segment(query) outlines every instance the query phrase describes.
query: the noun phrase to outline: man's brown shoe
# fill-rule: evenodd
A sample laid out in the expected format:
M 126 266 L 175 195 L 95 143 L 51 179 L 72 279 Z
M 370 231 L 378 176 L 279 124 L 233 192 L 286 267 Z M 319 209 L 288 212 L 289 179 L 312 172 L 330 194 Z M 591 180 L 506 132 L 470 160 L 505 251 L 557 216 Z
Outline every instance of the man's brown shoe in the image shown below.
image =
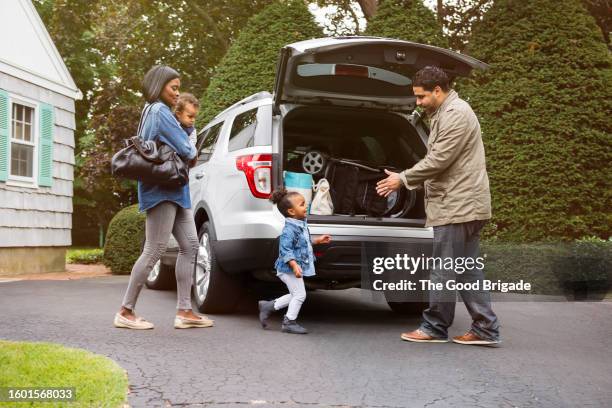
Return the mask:
M 401 333 L 401 339 L 407 341 L 415 342 L 430 343 L 446 343 L 450 340 L 443 338 L 436 338 L 429 335 L 425 333 L 419 329 L 418 329 L 408 333 Z
M 488 346 L 500 344 L 500 340 L 490 340 L 484 339 L 478 336 L 469 330 L 468 332 L 461 336 L 457 336 L 453 337 L 453 342 L 461 344 L 470 345 L 486 345 Z

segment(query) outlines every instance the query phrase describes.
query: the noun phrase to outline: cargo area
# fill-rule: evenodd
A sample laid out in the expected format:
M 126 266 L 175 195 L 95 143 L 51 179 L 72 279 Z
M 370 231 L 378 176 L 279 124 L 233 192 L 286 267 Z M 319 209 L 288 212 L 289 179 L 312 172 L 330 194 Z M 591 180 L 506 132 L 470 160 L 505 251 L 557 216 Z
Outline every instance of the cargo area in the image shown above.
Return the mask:
M 422 189 L 410 191 L 403 188 L 385 199 L 375 194 L 375 183 L 386 176 L 383 170 L 400 171 L 411 167 L 426 154 L 426 146 L 406 116 L 382 111 L 326 106 L 304 106 L 292 109 L 283 119 L 282 144 L 282 171 L 297 173 L 306 178 L 310 175 L 316 185 L 322 178 L 328 179 L 334 209 L 332 214 L 319 215 L 309 214 L 309 223 L 404 226 L 422 227 L 425 222 L 425 215 Z

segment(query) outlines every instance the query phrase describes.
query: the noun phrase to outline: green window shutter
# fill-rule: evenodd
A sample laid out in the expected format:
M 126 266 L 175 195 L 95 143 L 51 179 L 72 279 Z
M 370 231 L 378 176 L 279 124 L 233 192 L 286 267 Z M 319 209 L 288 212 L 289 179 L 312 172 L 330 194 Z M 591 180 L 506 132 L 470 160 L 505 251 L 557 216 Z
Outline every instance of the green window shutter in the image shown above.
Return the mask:
M 54 115 L 53 106 L 40 103 L 40 112 L 39 129 L 40 133 L 39 144 L 39 168 L 38 186 L 52 186 L 53 164 L 53 145 Z
M 0 181 L 5 181 L 8 179 L 9 159 L 10 140 L 9 129 L 9 100 L 7 92 L 3 90 L 0 90 Z

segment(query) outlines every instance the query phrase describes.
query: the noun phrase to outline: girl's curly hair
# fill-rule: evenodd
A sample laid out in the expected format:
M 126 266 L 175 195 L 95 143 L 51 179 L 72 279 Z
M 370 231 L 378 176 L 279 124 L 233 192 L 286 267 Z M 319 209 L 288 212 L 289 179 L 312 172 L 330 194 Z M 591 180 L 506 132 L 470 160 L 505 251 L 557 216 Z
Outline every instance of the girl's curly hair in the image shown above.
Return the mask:
M 288 210 L 292 208 L 293 204 L 291 200 L 291 196 L 292 197 L 300 194 L 294 191 L 288 191 L 283 188 L 282 189 L 274 191 L 270 199 L 271 202 L 277 205 L 277 207 L 283 216 L 288 217 L 290 216 Z

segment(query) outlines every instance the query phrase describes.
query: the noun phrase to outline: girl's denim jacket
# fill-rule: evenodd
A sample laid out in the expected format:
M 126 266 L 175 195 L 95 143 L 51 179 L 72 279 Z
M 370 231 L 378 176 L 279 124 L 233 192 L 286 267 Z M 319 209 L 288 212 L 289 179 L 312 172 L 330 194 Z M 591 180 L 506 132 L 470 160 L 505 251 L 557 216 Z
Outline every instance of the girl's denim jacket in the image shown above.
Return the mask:
M 190 142 L 188 137 L 183 130 L 168 106 L 161 102 L 155 102 L 150 107 L 142 125 L 142 130 L 140 136 L 145 140 L 158 140 L 166 144 L 178 153 L 179 156 L 185 160 L 190 160 L 196 156 L 196 151 L 194 146 Z M 151 183 L 145 183 L 138 181 L 138 192 L 139 210 L 142 212 L 155 206 L 161 202 L 168 201 L 173 202 L 184 208 L 191 208 L 191 204 L 189 188 L 189 184 L 179 187 L 167 187 Z
M 311 239 L 306 220 L 299 220 L 287 217 L 283 230 L 280 236 L 279 251 L 279 256 L 275 264 L 277 275 L 281 273 L 294 273 L 288 263 L 290 260 L 295 260 L 302 270 L 302 276 L 315 276 L 314 262 L 315 258 L 313 253 Z

